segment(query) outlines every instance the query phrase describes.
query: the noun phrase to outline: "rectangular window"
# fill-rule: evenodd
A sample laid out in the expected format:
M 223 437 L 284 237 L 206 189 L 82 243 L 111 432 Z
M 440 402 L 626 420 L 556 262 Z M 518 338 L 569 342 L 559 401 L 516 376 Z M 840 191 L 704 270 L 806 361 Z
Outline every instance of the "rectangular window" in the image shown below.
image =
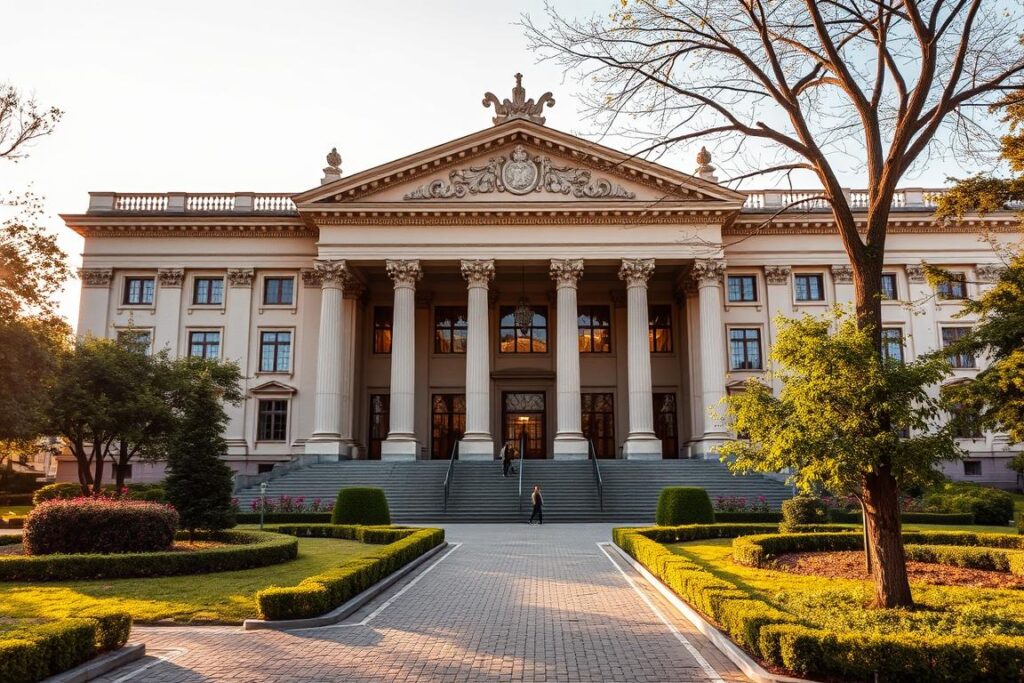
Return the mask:
M 730 367 L 734 370 L 756 370 L 762 368 L 760 334 L 760 330 L 755 328 L 734 328 L 729 330 L 730 346 Z
M 468 325 L 466 307 L 452 306 L 437 306 L 434 310 L 434 352 L 441 354 L 466 354 L 466 349 Z
M 377 354 L 390 354 L 392 345 L 393 308 L 389 306 L 375 306 L 373 310 L 373 352 Z
M 288 331 L 265 331 L 261 333 L 260 372 L 286 372 L 290 371 L 292 333 Z
M 117 335 L 118 341 L 122 343 L 132 343 L 145 355 L 150 355 L 152 350 L 152 330 L 118 330 Z
M 972 410 L 967 409 L 960 405 L 955 405 L 950 407 L 950 417 L 952 425 L 952 429 L 954 437 L 960 439 L 978 439 L 982 438 L 982 430 L 978 413 Z
M 938 284 L 937 291 L 939 299 L 946 300 L 961 300 L 967 298 L 966 285 L 966 274 L 962 272 L 955 272 L 950 274 L 952 279 L 943 281 Z
M 110 462 L 110 478 L 112 481 L 116 481 L 118 467 L 118 463 L 114 462 Z M 132 479 L 132 468 L 134 467 L 130 463 L 123 466 L 124 476 L 126 480 Z
M 964 461 L 963 464 L 965 476 L 981 476 L 982 472 L 981 461 Z
M 752 275 L 730 275 L 728 278 L 728 302 L 757 302 L 757 297 L 756 276 Z
M 881 277 L 881 296 L 883 300 L 898 300 L 897 277 L 895 273 L 883 273 Z
M 389 412 L 390 396 L 386 394 L 371 394 L 370 399 L 370 414 L 368 459 L 375 460 L 381 460 L 381 444 L 387 438 L 389 431 Z
M 825 299 L 823 275 L 819 274 L 798 274 L 794 274 L 795 299 L 799 302 L 811 302 L 824 301 Z
M 125 279 L 123 305 L 152 305 L 154 300 L 155 284 L 154 278 L 150 277 L 129 277 Z
M 193 299 L 193 305 L 223 305 L 224 278 L 201 277 L 194 280 Z
M 658 304 L 649 306 L 649 345 L 651 353 L 671 353 L 673 349 L 672 340 L 672 309 L 671 305 Z
M 613 393 L 581 393 L 581 422 L 583 435 L 593 442 L 596 456 L 603 459 L 612 459 L 616 457 L 616 446 L 614 428 L 614 416 Z
M 189 356 L 210 359 L 218 359 L 220 356 L 220 332 L 216 331 L 193 331 L 189 333 Z
M 500 306 L 499 349 L 501 353 L 546 353 L 548 349 L 548 315 L 546 306 L 540 306 L 532 307 L 532 316 L 525 328 L 518 326 L 515 313 L 517 307 L 511 306 Z
M 283 399 L 260 399 L 258 403 L 257 430 L 257 441 L 284 442 L 287 438 L 288 400 Z
M 610 317 L 610 307 L 599 305 L 578 306 L 578 336 L 579 352 L 584 353 L 609 353 L 611 332 Z
M 462 436 L 465 432 L 466 408 L 465 394 L 433 394 L 432 402 L 431 459 L 447 459 L 451 457 L 454 445 Z
M 257 474 L 269 473 L 273 470 L 274 464 L 272 463 L 258 463 L 257 466 Z
M 943 349 L 955 343 L 964 337 L 970 331 L 971 327 L 945 327 L 941 329 Z M 973 354 L 960 352 L 962 353 L 955 353 L 949 356 L 949 362 L 953 368 L 962 369 L 971 369 L 976 367 L 976 362 Z
M 903 363 L 904 361 L 903 348 L 904 350 L 902 328 L 882 328 L 882 354 L 883 358 L 891 359 Z
M 294 278 L 290 277 L 268 277 L 264 279 L 264 296 L 263 301 L 264 305 L 275 305 L 290 306 L 294 304 Z

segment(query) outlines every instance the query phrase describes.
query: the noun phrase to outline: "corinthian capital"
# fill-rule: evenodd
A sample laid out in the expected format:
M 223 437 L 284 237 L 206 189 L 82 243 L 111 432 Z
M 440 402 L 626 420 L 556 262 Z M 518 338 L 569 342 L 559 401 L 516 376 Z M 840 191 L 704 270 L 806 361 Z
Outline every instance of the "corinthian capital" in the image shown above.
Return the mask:
M 322 287 L 341 287 L 347 274 L 347 266 L 345 260 L 318 259 L 314 261 L 314 272 Z
M 550 263 L 550 268 L 549 273 L 551 278 L 556 281 L 557 287 L 576 287 L 579 279 L 582 276 L 584 265 L 583 259 L 552 259 Z
M 773 285 L 787 285 L 789 281 L 791 270 L 790 266 L 780 265 L 769 265 L 764 267 L 765 278 L 768 284 Z
M 711 284 L 716 285 L 720 284 L 726 267 L 725 261 L 720 259 L 699 259 L 694 262 L 692 269 L 692 275 L 699 285 L 704 285 Z
M 111 283 L 113 270 L 110 268 L 83 268 L 78 271 L 78 274 L 81 279 L 83 287 L 109 287 Z
M 469 287 L 478 286 L 486 287 L 490 281 L 494 278 L 495 272 L 494 260 L 461 260 L 461 274 L 467 282 Z
M 416 282 L 422 277 L 422 271 L 419 260 L 386 260 L 386 273 L 393 281 L 396 287 L 401 286 L 407 286 L 414 287 Z
M 839 284 L 849 284 L 853 282 L 853 268 L 849 265 L 832 265 L 831 270 L 834 281 Z
M 620 268 L 618 275 L 620 279 L 626 282 L 628 286 L 642 286 L 646 287 L 647 283 L 655 268 L 655 259 L 651 258 L 647 259 L 637 258 L 632 259 L 623 259 Z
M 184 279 L 184 269 L 158 269 L 158 278 L 161 287 L 181 287 Z

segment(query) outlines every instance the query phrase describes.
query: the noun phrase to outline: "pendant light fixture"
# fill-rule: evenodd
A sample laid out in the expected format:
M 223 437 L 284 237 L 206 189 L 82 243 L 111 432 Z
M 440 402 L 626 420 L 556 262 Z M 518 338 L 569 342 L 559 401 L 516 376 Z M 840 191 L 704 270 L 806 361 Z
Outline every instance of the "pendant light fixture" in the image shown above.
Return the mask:
M 534 314 L 526 296 L 525 283 L 525 264 L 522 271 L 522 290 L 521 297 L 514 313 L 514 319 L 516 325 L 524 336 L 528 335 L 532 324 Z

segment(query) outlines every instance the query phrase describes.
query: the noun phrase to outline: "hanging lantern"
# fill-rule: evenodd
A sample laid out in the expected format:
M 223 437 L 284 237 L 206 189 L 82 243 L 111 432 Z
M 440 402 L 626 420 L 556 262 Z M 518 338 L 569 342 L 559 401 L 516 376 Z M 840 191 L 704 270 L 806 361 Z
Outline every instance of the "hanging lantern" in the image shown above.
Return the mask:
M 525 285 L 525 266 L 523 266 L 522 275 L 522 294 L 518 304 L 514 312 L 514 320 L 516 325 L 524 336 L 528 335 L 532 324 L 534 314 L 530 306 L 526 296 Z

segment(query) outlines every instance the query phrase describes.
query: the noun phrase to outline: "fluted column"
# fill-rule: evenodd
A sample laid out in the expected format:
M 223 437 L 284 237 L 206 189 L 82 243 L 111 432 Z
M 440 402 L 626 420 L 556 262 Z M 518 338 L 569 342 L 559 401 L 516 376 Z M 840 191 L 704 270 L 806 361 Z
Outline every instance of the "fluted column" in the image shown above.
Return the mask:
M 415 286 L 422 275 L 419 260 L 387 260 L 386 265 L 387 273 L 394 283 L 393 328 L 391 361 L 390 410 L 390 429 L 388 437 L 382 444 L 382 459 L 415 459 L 418 453 L 418 446 L 414 430 L 415 378 Z
M 647 293 L 648 281 L 655 268 L 655 259 L 623 259 L 618 276 L 627 283 L 627 338 L 629 405 L 629 434 L 623 445 L 623 457 L 633 459 L 660 459 L 662 455 L 661 443 L 654 433 L 653 416 L 653 401 L 649 333 L 649 318 Z
M 493 260 L 462 260 L 461 272 L 467 283 L 467 314 L 468 318 L 465 391 L 466 397 L 466 431 L 459 446 L 459 459 L 491 460 L 494 456 L 494 444 L 490 426 L 490 360 L 488 308 L 488 286 L 494 275 L 495 269 Z
M 316 260 L 314 270 L 315 276 L 320 280 L 321 292 L 321 305 L 317 360 L 313 434 L 304 447 L 307 454 L 339 456 L 346 448 L 341 441 L 341 409 L 343 354 L 342 340 L 344 334 L 342 313 L 343 291 L 343 279 L 346 272 L 346 265 L 344 260 Z
M 726 350 L 722 316 L 723 307 L 722 284 L 725 262 L 717 259 L 696 260 L 693 267 L 693 277 L 698 281 L 702 402 L 704 410 L 703 437 L 694 447 L 696 453 L 711 460 L 718 457 L 711 449 L 729 438 L 724 419 L 724 408 L 720 401 L 726 394 Z
M 588 457 L 588 445 L 582 434 L 581 421 L 580 371 L 578 329 L 577 286 L 583 271 L 583 259 L 551 259 L 549 274 L 556 283 L 557 310 L 556 347 L 557 430 L 554 442 L 554 457 L 561 459 L 575 459 Z
M 356 457 L 353 449 L 357 446 L 354 429 L 354 408 L 356 343 L 356 324 L 359 301 L 365 292 L 365 287 L 350 274 L 344 280 L 342 312 L 342 377 L 340 406 L 341 410 L 340 434 L 342 442 L 347 445 L 350 457 Z

